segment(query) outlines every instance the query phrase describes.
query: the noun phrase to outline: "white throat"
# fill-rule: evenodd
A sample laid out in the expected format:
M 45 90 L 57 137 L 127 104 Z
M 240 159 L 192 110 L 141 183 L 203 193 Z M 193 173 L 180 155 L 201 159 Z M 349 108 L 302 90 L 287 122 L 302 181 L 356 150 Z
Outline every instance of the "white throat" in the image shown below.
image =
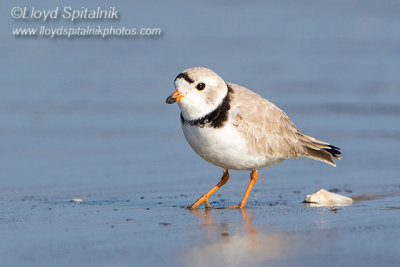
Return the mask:
M 213 103 L 206 103 L 203 99 L 197 98 L 190 98 L 190 96 L 186 97 L 186 95 L 178 104 L 184 118 L 184 119 L 189 120 L 194 120 L 199 119 L 205 116 L 216 109 L 223 101 L 223 100 L 226 96 L 228 93 L 227 87 L 224 93 L 224 91 L 223 91 L 218 95 Z

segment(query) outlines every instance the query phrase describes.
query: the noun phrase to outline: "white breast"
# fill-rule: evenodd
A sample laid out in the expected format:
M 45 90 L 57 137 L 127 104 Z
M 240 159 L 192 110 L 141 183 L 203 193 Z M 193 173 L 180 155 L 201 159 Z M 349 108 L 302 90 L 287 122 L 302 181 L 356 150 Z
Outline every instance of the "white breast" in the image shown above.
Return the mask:
M 212 128 L 206 127 L 202 128 L 188 125 L 182 125 L 184 134 L 187 140 L 195 152 L 201 156 L 205 160 L 213 164 L 224 168 L 236 170 L 254 170 L 269 167 L 282 161 L 282 159 L 273 158 L 250 151 L 245 139 L 236 129 L 231 123 L 227 122 L 222 128 Z

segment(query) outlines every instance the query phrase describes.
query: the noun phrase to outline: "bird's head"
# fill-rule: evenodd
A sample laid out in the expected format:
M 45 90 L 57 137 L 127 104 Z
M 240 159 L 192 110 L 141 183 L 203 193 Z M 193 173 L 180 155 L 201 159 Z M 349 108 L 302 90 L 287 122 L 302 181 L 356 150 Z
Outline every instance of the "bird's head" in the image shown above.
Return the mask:
M 166 99 L 166 103 L 171 104 L 177 102 L 184 118 L 191 120 L 200 118 L 216 109 L 220 104 L 228 92 L 228 88 L 223 79 L 210 69 L 199 67 L 195 67 L 183 71 L 175 78 L 175 85 L 176 91 Z

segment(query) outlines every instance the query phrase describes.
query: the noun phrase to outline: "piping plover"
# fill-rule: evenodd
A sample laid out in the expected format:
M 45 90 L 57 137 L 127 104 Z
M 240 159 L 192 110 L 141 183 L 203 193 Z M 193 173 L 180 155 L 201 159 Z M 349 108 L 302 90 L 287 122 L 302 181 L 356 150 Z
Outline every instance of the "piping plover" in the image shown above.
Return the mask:
M 166 103 L 171 104 L 177 102 L 181 111 L 181 124 L 185 137 L 195 152 L 208 162 L 223 168 L 223 175 L 220 182 L 207 193 L 202 196 L 188 208 L 197 208 L 200 204 L 204 203 L 206 207 L 211 207 L 207 199 L 229 180 L 229 169 L 236 170 L 246 170 L 251 171 L 249 185 L 240 204 L 233 208 L 244 208 L 253 186 L 257 179 L 259 169 L 270 167 L 290 158 L 307 157 L 322 161 L 335 166 L 334 159 L 339 159 L 340 149 L 327 143 L 310 136 L 300 133 L 285 113 L 272 103 L 266 99 L 246 88 L 236 84 L 225 82 L 221 77 L 211 70 L 203 67 L 196 67 L 185 70 L 176 77 L 175 82 L 176 91 L 166 99 Z

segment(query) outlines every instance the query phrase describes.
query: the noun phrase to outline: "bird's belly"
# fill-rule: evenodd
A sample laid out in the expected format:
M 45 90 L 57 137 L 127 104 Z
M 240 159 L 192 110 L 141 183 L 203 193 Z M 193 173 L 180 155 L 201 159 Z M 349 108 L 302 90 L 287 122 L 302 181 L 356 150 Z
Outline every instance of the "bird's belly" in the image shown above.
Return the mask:
M 211 128 L 205 127 L 203 128 L 186 125 L 182 125 L 183 131 L 186 138 L 193 150 L 205 160 L 213 164 L 224 168 L 236 170 L 254 170 L 269 167 L 282 161 L 283 159 L 270 157 L 266 155 L 262 155 L 250 150 L 244 137 L 238 132 L 234 126 L 228 124 L 220 128 Z

